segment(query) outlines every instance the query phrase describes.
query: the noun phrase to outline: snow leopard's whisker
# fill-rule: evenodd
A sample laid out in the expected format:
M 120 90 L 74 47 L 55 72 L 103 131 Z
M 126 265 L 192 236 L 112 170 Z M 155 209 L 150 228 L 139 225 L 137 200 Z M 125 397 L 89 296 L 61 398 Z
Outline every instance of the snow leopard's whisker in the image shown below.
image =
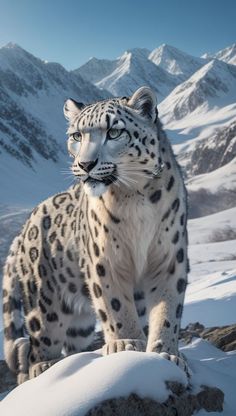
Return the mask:
M 123 183 L 124 184 L 129 187 L 131 187 L 138 182 L 136 181 L 135 180 L 131 178 L 126 175 L 123 174 L 123 172 L 118 174 L 120 175 L 118 176 L 119 178 Z
M 122 177 L 122 175 L 118 174 L 119 173 L 115 172 L 110 176 L 113 176 L 116 180 L 118 182 L 119 186 L 121 185 L 130 186 L 127 183 L 127 182 L 126 178 Z
M 123 172 L 127 175 L 131 175 L 129 174 L 137 176 L 144 178 L 150 179 L 151 173 L 150 171 L 150 176 L 144 173 L 133 171 L 135 170 L 127 170 L 127 171 L 122 169 L 122 174 Z

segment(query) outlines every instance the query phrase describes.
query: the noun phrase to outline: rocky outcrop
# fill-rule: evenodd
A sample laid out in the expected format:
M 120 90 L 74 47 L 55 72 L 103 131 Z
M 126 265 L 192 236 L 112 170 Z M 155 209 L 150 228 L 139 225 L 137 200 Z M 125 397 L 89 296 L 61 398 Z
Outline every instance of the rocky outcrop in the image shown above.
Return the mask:
M 127 398 L 117 398 L 105 401 L 97 406 L 86 414 L 86 416 L 156 416 L 190 416 L 202 409 L 206 410 L 208 412 L 221 412 L 223 409 L 224 394 L 220 389 L 203 386 L 200 392 L 196 394 L 192 394 L 189 390 L 184 390 L 182 386 L 175 383 L 168 383 L 170 394 L 168 400 L 163 403 L 159 403 L 151 399 L 147 398 L 143 399 L 134 394 L 131 395 Z
M 213 171 L 225 165 L 235 158 L 236 152 L 236 120 L 227 126 L 219 127 L 212 136 L 204 140 L 199 140 L 191 152 L 189 156 L 189 162 L 186 166 L 186 172 L 189 177 Z
M 205 328 L 202 324 L 198 323 L 190 324 L 184 329 L 180 329 L 180 339 L 184 340 L 185 343 L 190 343 L 194 337 L 200 337 L 210 342 L 218 348 L 226 352 L 236 350 L 236 324 L 218 327 Z
M 226 352 L 234 350 L 236 350 L 236 325 L 229 325 L 231 326 L 226 326 L 218 328 L 217 327 L 204 329 L 201 334 L 202 338 L 207 340 L 213 344 L 218 348 Z

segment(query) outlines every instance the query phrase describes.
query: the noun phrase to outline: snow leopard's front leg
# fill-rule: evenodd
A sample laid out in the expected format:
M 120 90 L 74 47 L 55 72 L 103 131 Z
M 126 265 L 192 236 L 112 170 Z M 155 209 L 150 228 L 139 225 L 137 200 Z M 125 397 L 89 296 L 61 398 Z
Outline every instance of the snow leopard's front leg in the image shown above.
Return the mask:
M 181 319 L 183 308 L 184 297 L 187 283 L 187 274 L 188 264 L 186 243 L 183 240 L 182 244 L 177 245 L 174 255 L 170 264 L 167 272 L 157 276 L 156 279 L 150 279 L 147 287 L 149 322 L 149 333 L 147 347 L 147 351 L 161 353 L 163 357 L 173 361 L 188 373 L 188 369 L 184 360 L 180 355 L 178 349 L 178 339 Z
M 140 325 L 138 316 L 133 297 L 133 288 L 131 282 L 120 275 L 115 275 L 115 271 L 111 269 L 110 263 L 107 259 L 100 257 L 86 265 L 86 274 L 92 300 L 97 315 L 101 322 L 106 343 L 103 348 L 103 354 L 105 355 L 126 350 L 146 351 L 146 337 Z

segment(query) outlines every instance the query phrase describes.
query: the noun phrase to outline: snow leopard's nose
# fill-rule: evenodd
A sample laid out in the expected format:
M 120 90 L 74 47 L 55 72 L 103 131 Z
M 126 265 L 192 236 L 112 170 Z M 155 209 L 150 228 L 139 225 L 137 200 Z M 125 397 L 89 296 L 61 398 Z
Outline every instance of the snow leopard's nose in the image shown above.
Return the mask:
M 90 172 L 97 163 L 98 159 L 97 159 L 94 161 L 82 162 L 78 163 L 79 167 L 86 171 L 87 173 Z

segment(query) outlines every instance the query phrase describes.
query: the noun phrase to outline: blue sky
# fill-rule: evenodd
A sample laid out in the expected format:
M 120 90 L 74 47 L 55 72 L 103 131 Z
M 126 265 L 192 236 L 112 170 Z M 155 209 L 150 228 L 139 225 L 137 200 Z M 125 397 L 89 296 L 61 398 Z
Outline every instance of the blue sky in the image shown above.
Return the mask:
M 93 0 L 0 0 L 0 47 L 9 42 L 17 43 L 25 49 L 42 59 L 59 62 L 68 69 L 75 69 L 86 61 L 92 56 L 111 59 L 121 55 L 125 50 L 135 47 L 145 47 L 149 49 L 153 49 L 164 43 L 175 46 L 191 54 L 198 56 L 207 51 L 216 51 L 236 42 L 236 0 Z

